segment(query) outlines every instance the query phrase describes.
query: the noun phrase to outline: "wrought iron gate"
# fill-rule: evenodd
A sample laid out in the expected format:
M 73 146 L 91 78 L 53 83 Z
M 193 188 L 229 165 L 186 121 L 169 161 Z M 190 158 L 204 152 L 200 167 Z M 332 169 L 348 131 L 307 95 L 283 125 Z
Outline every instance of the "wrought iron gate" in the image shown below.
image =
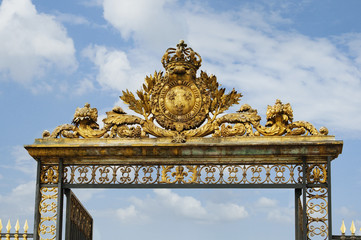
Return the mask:
M 66 220 L 66 240 L 93 240 L 93 218 L 84 207 L 75 195 L 70 189 L 66 189 L 65 193 L 67 197 Z
M 92 221 L 90 216 L 69 189 L 74 188 L 289 188 L 295 190 L 295 240 L 332 240 L 331 187 L 331 161 L 337 158 L 342 151 L 343 142 L 328 134 L 328 129 L 322 126 L 318 131 L 311 123 L 304 121 L 293 121 L 293 111 L 289 103 L 284 104 L 278 99 L 274 106 L 268 106 L 266 115 L 267 123 L 264 127 L 261 123 L 261 116 L 248 104 L 243 104 L 237 112 L 224 114 L 232 105 L 238 104 L 242 95 L 234 90 L 227 94 L 224 88 L 220 88 L 217 78 L 202 71 L 199 77 L 196 73 L 202 62 L 201 56 L 181 41 L 176 48 L 169 48 L 163 56 L 162 63 L 166 71 L 164 75 L 162 71 L 146 77 L 142 89 L 135 94 L 126 90 L 120 98 L 134 111 L 143 117 L 128 114 L 119 106 L 114 107 L 103 120 L 104 126 L 100 129 L 98 123 L 98 110 L 87 103 L 83 108 L 76 108 L 72 124 L 64 124 L 56 127 L 52 133 L 44 130 L 42 139 L 36 139 L 34 144 L 25 146 L 31 156 L 38 162 L 35 221 L 34 228 L 35 240 L 62 240 L 63 190 L 68 196 L 66 239 L 91 239 Z

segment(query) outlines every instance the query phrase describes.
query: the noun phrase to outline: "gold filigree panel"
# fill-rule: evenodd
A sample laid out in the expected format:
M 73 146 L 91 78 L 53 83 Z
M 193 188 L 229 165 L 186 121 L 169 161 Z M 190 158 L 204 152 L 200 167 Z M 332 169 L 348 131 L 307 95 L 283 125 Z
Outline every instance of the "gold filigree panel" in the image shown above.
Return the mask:
M 58 189 L 55 187 L 49 188 L 45 187 L 41 187 L 43 188 L 40 188 L 40 195 L 41 195 L 39 207 L 40 216 L 40 220 L 38 228 L 39 239 L 42 240 L 51 240 L 55 239 L 56 235 L 56 227 L 57 213 L 57 209 Z
M 308 222 L 307 226 L 308 230 L 307 235 L 308 239 L 320 240 L 324 240 L 328 239 L 329 234 L 328 233 L 328 227 L 329 223 L 328 218 L 329 218 L 328 213 L 328 189 L 319 187 L 317 188 L 308 188 L 306 191 L 307 200 L 306 203 L 306 210 Z
M 302 165 L 294 164 L 286 165 L 282 164 L 272 165 L 215 165 L 210 165 L 75 165 L 65 166 L 64 171 L 64 183 L 71 184 L 162 184 L 166 183 L 170 184 L 264 184 L 293 184 L 302 183 Z

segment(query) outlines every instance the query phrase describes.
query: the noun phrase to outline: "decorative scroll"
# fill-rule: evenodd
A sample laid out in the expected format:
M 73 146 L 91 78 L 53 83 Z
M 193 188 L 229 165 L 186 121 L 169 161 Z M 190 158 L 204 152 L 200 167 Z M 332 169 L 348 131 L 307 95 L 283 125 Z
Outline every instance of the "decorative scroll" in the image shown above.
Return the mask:
M 134 94 L 126 89 L 120 97 L 131 109 L 142 117 L 127 114 L 118 106 L 111 111 L 106 113 L 107 117 L 103 119 L 104 127 L 100 130 L 97 122 L 98 112 L 96 108 L 91 108 L 89 104 L 85 104 L 84 108 L 77 108 L 72 123 L 59 126 L 52 132 L 44 131 L 43 137 L 88 138 L 142 138 L 151 136 L 160 137 L 171 137 L 173 142 L 181 143 L 192 137 L 202 137 L 210 135 L 214 137 L 247 136 L 262 136 L 301 135 L 309 134 L 314 135 L 328 135 L 328 128 L 322 127 L 319 131 L 311 124 L 304 121 L 293 121 L 293 111 L 289 103 L 284 104 L 278 99 L 274 106 L 267 106 L 267 122 L 265 126 L 260 125 L 261 118 L 256 110 L 246 103 L 235 113 L 229 113 L 219 117 L 234 104 L 238 104 L 242 95 L 233 89 L 228 93 L 221 87 L 214 75 L 208 75 L 202 70 L 198 78 L 196 72 L 201 67 L 202 58 L 182 41 L 174 48 L 169 48 L 161 59 L 166 72 L 155 72 L 153 76 L 146 76 L 142 88 Z
M 40 174 L 40 182 L 46 184 L 58 183 L 59 179 L 59 175 L 58 166 L 52 165 L 41 165 Z
M 56 231 L 57 209 L 57 205 L 58 191 L 56 187 L 51 188 L 43 187 L 41 189 L 40 187 L 40 192 L 41 198 L 39 206 L 40 217 L 40 221 L 38 229 L 39 239 L 42 240 L 51 240 L 55 239 L 56 235 Z
M 93 220 L 91 216 L 85 209 L 72 192 L 70 195 L 70 208 L 69 210 L 70 214 L 69 218 L 70 222 L 69 236 L 70 240 L 73 239 L 77 239 L 78 240 L 82 239 L 87 240 L 91 240 L 92 238 L 93 224 Z
M 307 182 L 310 183 L 326 183 L 327 179 L 327 164 L 312 164 L 308 167 L 307 172 L 308 172 L 307 177 Z
M 77 165 L 65 166 L 64 171 L 64 183 L 69 184 L 162 184 L 166 183 L 179 184 L 272 184 L 297 184 L 302 183 L 302 165 L 294 164 L 287 165 L 281 164 L 275 165 Z
M 163 166 L 162 174 L 161 175 L 161 179 L 160 183 L 197 183 L 197 174 L 198 176 L 197 166 L 178 166 L 174 167 L 174 165 L 170 165 L 168 166 Z M 188 174 L 192 174 L 191 175 L 189 179 L 184 179 L 189 176 L 188 175 Z M 170 174 L 174 179 L 175 180 L 171 180 L 171 178 L 169 175 Z M 172 168 L 173 170 L 175 167 L 175 171 L 172 172 Z
M 307 229 L 308 227 L 308 234 L 307 232 L 308 239 L 323 240 L 328 239 L 328 224 L 329 226 L 328 219 L 328 189 L 323 187 L 319 187 L 315 188 L 308 188 L 306 191 L 307 200 L 306 205 L 307 206 L 306 210 L 308 222 Z

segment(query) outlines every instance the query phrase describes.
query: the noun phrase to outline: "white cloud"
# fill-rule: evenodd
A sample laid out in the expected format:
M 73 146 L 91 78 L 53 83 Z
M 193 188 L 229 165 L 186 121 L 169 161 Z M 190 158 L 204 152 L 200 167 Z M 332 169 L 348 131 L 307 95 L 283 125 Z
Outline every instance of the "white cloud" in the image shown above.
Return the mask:
M 245 94 L 242 103 L 248 103 L 259 111 L 263 119 L 267 105 L 273 105 L 277 97 L 285 103 L 290 102 L 294 111 L 295 121 L 304 120 L 315 124 L 318 128 L 323 125 L 329 128 L 331 134 L 361 132 L 361 127 L 353 123 L 361 121 L 361 112 L 358 108 L 361 104 L 361 97 L 359 93 L 361 89 L 361 69 L 359 64 L 361 57 L 361 36 L 353 34 L 352 37 L 343 36 L 341 40 L 334 37 L 328 39 L 324 38 L 313 38 L 303 35 L 292 29 L 292 22 L 273 11 L 248 7 L 235 6 L 234 10 L 226 12 L 215 12 L 211 9 L 189 2 L 184 5 L 179 1 L 159 0 L 151 3 L 147 1 L 125 1 L 105 0 L 103 6 L 105 19 L 119 31 L 124 38 L 131 38 L 135 41 L 137 52 L 141 54 L 154 55 L 155 50 L 161 51 L 158 59 L 147 63 L 147 72 L 158 68 L 154 67 L 161 55 L 167 47 L 175 46 L 179 38 L 183 38 L 196 51 L 203 57 L 203 69 L 217 76 L 221 84 L 229 88 L 233 87 Z M 132 69 L 138 67 L 136 61 L 130 61 Z M 287 31 L 280 28 L 287 23 Z M 351 50 L 345 53 L 345 46 Z M 125 53 L 129 57 L 130 51 Z
M 275 221 L 283 223 L 290 223 L 294 222 L 294 208 L 292 207 L 280 207 L 278 202 L 277 200 L 265 197 L 260 197 L 255 203 L 255 207 L 256 211 L 260 212 L 267 215 L 267 220 L 271 221 Z
M 29 175 L 35 178 L 36 172 L 36 162 L 28 153 L 23 146 L 14 146 L 11 153 L 15 160 L 15 165 L 13 166 L 8 166 L 10 167 L 20 171 Z
M 111 0 L 104 0 L 103 4 L 104 12 L 104 18 L 116 28 L 121 34 L 123 38 L 128 39 L 131 37 L 139 44 L 149 49 L 154 53 L 154 50 L 163 51 L 164 47 L 184 37 L 187 32 L 186 28 L 187 28 L 182 11 L 178 11 L 177 1 L 173 0 L 154 0 L 150 1 L 146 0 L 127 0 L 123 1 Z
M 123 208 L 118 209 L 116 210 L 116 214 L 119 219 L 122 223 L 141 223 L 150 219 L 146 216 L 140 213 L 140 211 L 136 210 L 135 206 L 134 205 L 130 205 L 129 207 L 123 209 Z
M 268 198 L 266 197 L 261 197 L 261 199 L 260 197 L 256 203 L 256 206 L 263 208 L 266 207 L 273 207 L 277 206 L 278 203 L 277 200 Z
M 355 117 L 361 120 L 361 111 L 354 111 L 361 102 L 358 92 L 361 88 L 360 80 L 361 72 L 349 58 L 330 41 L 326 39 L 312 39 L 300 34 L 281 31 L 276 31 L 269 33 L 262 26 L 260 30 L 254 27 L 250 28 L 232 20 L 228 15 L 221 20 L 213 15 L 196 15 L 190 14 L 187 18 L 192 32 L 190 40 L 196 49 L 205 53 L 205 64 L 211 71 L 216 73 L 225 85 L 235 87 L 245 93 L 245 99 L 252 105 L 264 109 L 267 104 L 273 104 L 276 98 L 280 98 L 294 107 L 296 116 L 302 115 L 302 119 L 295 120 L 307 120 L 322 123 L 328 123 L 330 128 L 340 127 L 344 128 L 344 123 L 351 124 Z M 205 32 L 196 30 L 205 28 L 210 25 L 212 26 L 212 31 Z M 350 118 L 346 118 L 334 109 L 342 109 Z M 214 46 L 223 46 L 218 48 Z
M 74 25 L 88 25 L 89 23 L 89 22 L 85 17 L 77 15 L 67 13 L 57 12 L 56 13 L 56 19 L 61 22 L 64 23 L 68 23 Z
M 104 190 L 102 189 L 73 189 L 73 191 L 76 195 L 79 200 L 84 203 L 90 200 L 90 199 L 97 198 L 97 199 L 100 198 L 104 197 Z
M 84 78 L 76 84 L 73 90 L 74 94 L 77 95 L 82 95 L 90 92 L 94 90 L 94 85 L 92 81 L 87 78 Z
M 268 220 L 273 221 L 281 222 L 290 223 L 294 222 L 294 216 L 293 209 L 287 208 L 274 208 L 276 209 L 271 209 L 268 213 L 267 218 Z
M 198 219 L 202 219 L 206 216 L 207 212 L 205 208 L 202 206 L 201 202 L 193 197 L 189 196 L 185 196 L 183 197 L 175 193 L 168 189 L 156 189 L 154 191 L 157 196 L 157 197 L 162 203 L 162 205 L 166 206 L 177 214 L 184 217 L 194 219 L 194 218 Z
M 83 50 L 82 54 L 91 60 L 99 70 L 95 80 L 106 90 L 114 90 L 120 92 L 127 89 L 133 91 L 140 88 L 145 76 L 147 63 L 151 57 L 144 55 L 137 51 L 130 51 L 127 53 L 123 51 L 103 46 L 91 45 Z
M 87 57 L 99 68 L 99 72 L 96 79 L 103 88 L 110 89 L 124 90 L 124 87 L 130 83 L 130 65 L 126 53 L 122 51 L 118 50 L 109 49 L 103 46 L 96 46 L 90 46 L 83 50 L 83 55 Z
M 11 218 L 11 219 L 15 218 L 19 218 L 19 216 L 24 217 L 32 217 L 34 212 L 35 186 L 35 181 L 29 181 L 31 182 L 24 183 L 17 186 L 13 189 L 6 195 L 3 191 L 1 196 L 0 194 L 0 199 L 1 211 L 2 217 Z
M 167 218 L 185 219 L 186 221 L 190 220 L 195 223 L 210 224 L 220 222 L 241 220 L 248 217 L 248 213 L 245 208 L 246 207 L 233 203 L 218 203 L 208 202 L 204 204 L 199 200 L 191 196 L 182 196 L 168 189 L 154 189 L 155 196 L 143 200 L 135 197 L 130 198 L 131 205 L 127 207 L 116 210 L 117 216 L 119 220 L 125 223 L 144 223 L 150 220 L 155 221 L 161 220 L 163 215 L 167 215 Z
M 234 221 L 242 219 L 248 217 L 249 215 L 244 206 L 242 206 L 232 203 L 218 203 L 216 204 L 212 203 L 207 206 L 208 211 L 209 210 L 211 217 L 208 221 L 220 222 L 225 221 Z
M 340 216 L 350 218 L 355 217 L 356 213 L 356 212 L 351 210 L 347 207 L 345 206 L 344 206 L 340 207 L 340 208 L 336 210 L 339 214 Z
M 55 21 L 53 16 L 37 12 L 35 7 L 30 0 L 5 0 L 1 2 L 0 11 L 0 71 L 3 76 L 7 78 L 23 84 L 30 85 L 34 79 L 40 78 L 50 69 L 55 68 L 71 72 L 75 70 L 77 66 L 77 62 L 74 55 L 75 51 L 72 39 L 68 37 L 66 31 L 62 25 Z
M 103 3 L 103 0 L 83 0 L 79 3 L 82 4 L 83 6 L 92 7 L 101 7 Z

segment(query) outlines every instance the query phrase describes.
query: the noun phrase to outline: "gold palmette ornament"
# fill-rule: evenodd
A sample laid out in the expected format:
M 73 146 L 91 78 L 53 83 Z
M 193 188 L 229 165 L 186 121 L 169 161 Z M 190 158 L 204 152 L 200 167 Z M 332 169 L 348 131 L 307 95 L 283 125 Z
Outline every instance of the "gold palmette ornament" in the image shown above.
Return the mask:
M 322 127 L 319 131 L 311 124 L 304 121 L 293 121 L 293 111 L 289 103 L 284 104 L 278 99 L 274 106 L 267 106 L 267 123 L 264 127 L 260 123 L 261 119 L 256 110 L 247 104 L 242 105 L 237 112 L 223 115 L 232 105 L 238 104 L 242 95 L 233 89 L 228 93 L 220 86 L 215 75 L 209 75 L 202 71 L 197 77 L 197 72 L 201 65 L 202 57 L 181 40 L 175 48 L 168 48 L 161 60 L 166 73 L 160 71 L 145 77 L 145 82 L 140 90 L 134 94 L 128 90 L 123 91 L 121 98 L 131 109 L 142 117 L 127 114 L 120 107 L 116 107 L 111 111 L 106 113 L 107 117 L 103 120 L 104 126 L 101 130 L 97 124 L 98 112 L 96 108 L 91 108 L 88 102 L 82 109 L 77 107 L 72 124 L 65 124 L 58 127 L 51 133 L 45 130 L 43 134 L 43 138 L 55 138 L 59 137 L 72 138 L 145 138 L 151 136 L 162 138 L 171 138 L 173 142 L 181 143 L 192 137 L 204 137 L 210 135 L 215 137 L 250 136 L 312 135 L 328 135 L 328 128 Z

